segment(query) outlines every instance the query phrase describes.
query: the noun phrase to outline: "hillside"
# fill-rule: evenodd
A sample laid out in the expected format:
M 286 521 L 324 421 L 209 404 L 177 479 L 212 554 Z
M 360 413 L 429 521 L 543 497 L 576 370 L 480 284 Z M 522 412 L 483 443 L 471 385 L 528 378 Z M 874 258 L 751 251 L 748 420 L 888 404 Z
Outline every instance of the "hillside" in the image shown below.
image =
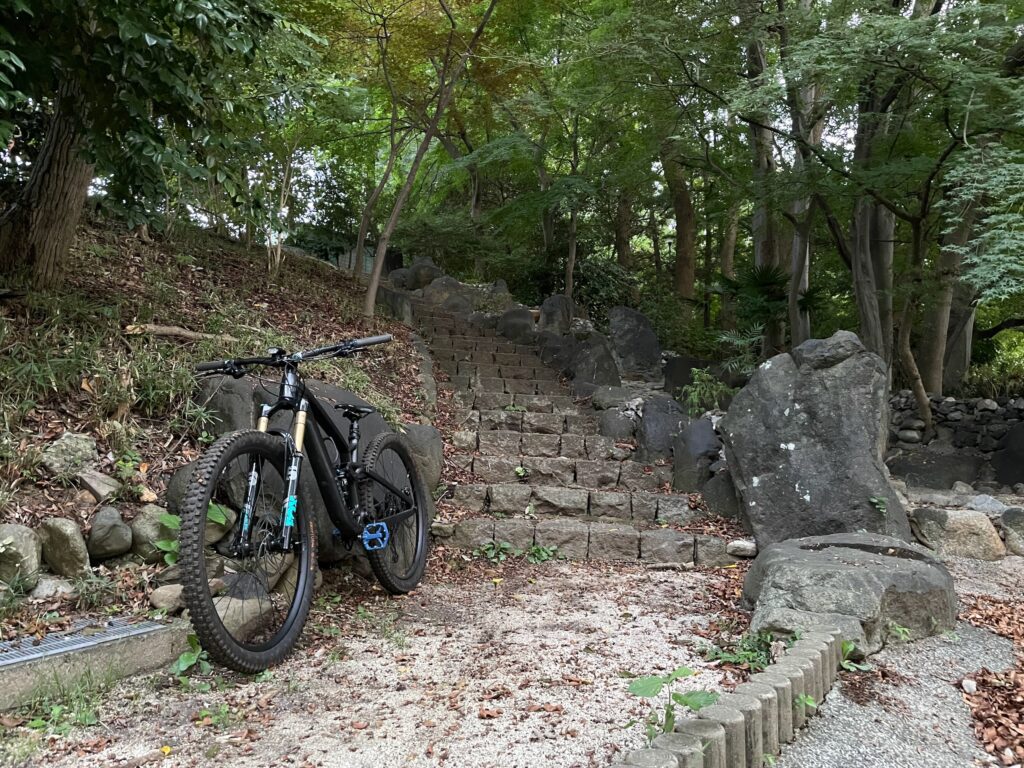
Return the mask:
M 313 259 L 291 256 L 275 281 L 268 278 L 264 252 L 199 230 L 182 231 L 172 240 L 143 241 L 112 222 L 90 221 L 80 226 L 70 258 L 75 267 L 60 293 L 37 293 L 0 302 L 0 510 L 3 521 L 32 524 L 47 516 L 69 516 L 86 525 L 95 505 L 70 482 L 48 478 L 39 468 L 41 446 L 65 431 L 86 432 L 98 439 L 102 471 L 126 482 L 118 506 L 129 520 L 139 504 L 161 494 L 172 470 L 194 458 L 210 437 L 203 431 L 209 414 L 189 398 L 195 385 L 192 364 L 203 360 L 260 354 L 273 345 L 294 351 L 368 333 L 358 310 L 364 288 L 339 271 Z M 378 317 L 373 331 L 393 333 L 395 342 L 354 360 L 310 364 L 307 374 L 351 389 L 378 406 L 389 420 L 417 421 L 422 405 L 415 390 L 416 362 L 406 326 Z M 144 326 L 177 326 L 209 337 L 197 341 L 150 333 Z

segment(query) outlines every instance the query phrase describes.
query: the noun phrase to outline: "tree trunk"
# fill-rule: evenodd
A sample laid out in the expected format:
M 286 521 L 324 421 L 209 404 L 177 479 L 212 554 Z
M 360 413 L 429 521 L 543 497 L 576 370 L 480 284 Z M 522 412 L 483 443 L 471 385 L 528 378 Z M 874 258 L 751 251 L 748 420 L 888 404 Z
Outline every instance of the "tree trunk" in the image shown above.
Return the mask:
M 364 318 L 371 323 L 375 312 L 376 298 L 382 274 L 388 245 L 416 178 L 419 168 L 436 132 L 441 119 L 454 95 L 456 86 L 499 0 L 490 1 L 474 33 L 465 50 L 448 76 L 442 71 L 440 79 L 440 89 L 434 113 L 425 131 L 403 185 L 396 199 L 384 230 L 379 237 L 375 253 L 373 269 L 364 301 L 363 312 Z
M 696 219 L 686 171 L 682 164 L 671 155 L 670 146 L 663 146 L 661 156 L 664 175 L 671 199 L 676 222 L 674 285 L 677 293 L 687 301 L 695 298 L 696 257 Z
M 628 270 L 632 268 L 633 262 L 631 247 L 632 227 L 632 202 L 627 194 L 623 193 L 618 196 L 616 210 L 614 240 L 614 246 L 618 263 L 622 268 Z
M 969 368 L 972 355 L 974 324 L 977 306 L 975 302 L 977 297 L 974 289 L 964 282 L 958 282 L 954 284 L 945 350 L 943 370 L 943 391 L 950 392 L 960 387 Z
M 810 316 L 800 305 L 800 299 L 809 288 L 810 234 L 812 227 L 812 213 L 807 200 L 798 200 L 793 207 L 795 223 L 791 248 L 790 276 L 788 298 L 788 311 L 790 327 L 790 347 L 795 347 L 810 338 Z
M 738 234 L 739 222 L 739 208 L 738 204 L 733 204 L 729 209 L 723 231 L 719 253 L 719 269 L 724 278 L 735 279 L 735 248 Z M 735 309 L 732 298 L 727 295 L 723 295 L 720 325 L 724 329 L 733 331 L 736 327 Z
M 649 214 L 649 221 L 648 225 L 652 246 L 652 257 L 654 269 L 657 276 L 661 275 L 663 267 L 662 263 L 660 233 L 660 227 L 653 209 Z
M 0 217 L 0 274 L 7 276 L 22 270 L 30 270 L 33 287 L 40 289 L 56 287 L 64 277 L 63 262 L 72 242 L 93 174 L 93 166 L 83 156 L 85 140 L 81 130 L 83 108 L 78 84 L 71 80 L 62 80 L 54 102 L 54 110 L 41 151 L 33 165 L 29 178 L 17 198 Z
M 968 210 L 959 215 L 956 228 L 945 237 L 936 263 L 937 277 L 937 288 L 925 326 L 926 331 L 922 337 L 921 362 L 921 374 L 926 392 L 941 396 L 943 392 L 943 372 L 954 292 L 958 277 L 963 253 L 958 249 L 967 243 L 973 226 L 975 206 L 971 205 Z
M 357 277 L 364 274 L 364 260 L 363 255 L 368 232 L 375 207 L 378 200 L 390 179 L 397 158 L 405 142 L 398 142 L 392 141 L 386 166 L 377 184 L 371 192 L 362 211 L 355 249 L 355 256 L 356 262 L 353 266 L 353 272 Z
M 565 272 L 565 295 L 572 301 L 574 289 L 574 273 L 577 251 L 577 213 L 574 208 L 570 213 L 569 236 L 569 240 Z

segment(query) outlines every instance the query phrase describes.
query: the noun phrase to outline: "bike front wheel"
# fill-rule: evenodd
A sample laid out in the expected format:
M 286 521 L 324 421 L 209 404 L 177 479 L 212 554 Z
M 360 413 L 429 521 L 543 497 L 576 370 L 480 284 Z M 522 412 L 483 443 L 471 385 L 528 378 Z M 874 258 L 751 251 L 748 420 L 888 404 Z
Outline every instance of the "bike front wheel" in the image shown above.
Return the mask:
M 367 549 L 367 557 L 377 579 L 387 592 L 394 595 L 407 593 L 418 585 L 425 571 L 428 547 L 429 499 L 407 442 L 397 434 L 384 433 L 373 439 L 364 452 L 364 469 L 370 474 L 362 483 L 360 489 L 360 504 L 371 520 L 386 522 L 389 536 L 386 545 L 379 549 Z
M 303 629 L 311 604 L 316 565 L 316 525 L 309 510 L 299 500 L 287 498 L 287 451 L 284 439 L 255 431 L 241 431 L 222 436 L 204 453 L 193 471 L 181 508 L 179 555 L 184 599 L 199 642 L 214 660 L 234 670 L 249 673 L 259 672 L 283 660 L 293 649 Z M 289 517 L 292 521 L 285 546 L 284 528 Z

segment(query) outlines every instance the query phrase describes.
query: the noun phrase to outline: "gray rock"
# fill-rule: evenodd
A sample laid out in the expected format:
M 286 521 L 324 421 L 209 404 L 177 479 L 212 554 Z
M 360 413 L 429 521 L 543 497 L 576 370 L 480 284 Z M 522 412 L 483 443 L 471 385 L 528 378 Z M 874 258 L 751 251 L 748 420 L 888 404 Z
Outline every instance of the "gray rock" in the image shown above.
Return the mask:
M 438 267 L 429 259 L 418 259 L 414 263 L 408 270 L 408 275 L 406 279 L 406 289 L 411 290 L 422 289 L 429 285 L 436 279 L 444 275 L 443 271 Z
M 1001 519 L 1001 523 L 1005 537 L 1005 545 L 1009 553 L 1020 556 L 1024 556 L 1024 509 L 1017 507 L 1012 507 L 1003 512 Z
M 692 383 L 692 370 L 708 368 L 712 366 L 709 361 L 687 355 L 680 355 L 669 358 L 663 366 L 664 388 L 667 393 L 675 397 L 679 395 L 680 390 Z
M 758 551 L 757 545 L 755 541 L 748 539 L 739 539 L 728 542 L 726 549 L 727 553 L 736 557 L 749 558 L 757 557 Z
M 639 553 L 639 534 L 636 529 L 625 523 L 609 523 L 595 522 L 590 524 L 588 559 L 593 560 L 620 561 L 634 561 L 638 559 Z
M 570 376 L 572 372 L 572 361 L 576 349 L 577 341 L 573 336 L 555 334 L 548 331 L 539 331 L 536 338 L 539 350 L 539 355 L 543 363 L 553 368 L 563 375 Z
M 721 517 L 738 520 L 741 516 L 738 497 L 735 490 L 731 475 L 728 471 L 721 471 L 712 476 L 705 484 L 702 490 L 702 495 L 710 514 Z
M 943 556 L 954 556 L 985 560 L 998 560 L 1005 556 L 1006 549 L 989 517 L 983 512 L 972 510 L 949 510 L 933 508 L 921 508 L 913 512 L 914 529 L 921 542 Z
M 400 268 L 390 272 L 387 276 L 393 287 L 404 290 L 408 288 L 411 274 L 409 268 Z
M 741 501 L 741 511 L 760 546 L 809 535 L 861 531 L 882 533 L 910 539 L 910 530 L 903 507 L 889 480 L 882 458 L 887 439 L 888 375 L 883 359 L 865 350 L 855 335 L 841 330 L 828 340 L 809 340 L 789 354 L 780 354 L 763 363 L 735 399 L 719 425 L 731 473 Z
M 691 492 L 700 490 L 710 477 L 710 466 L 719 456 L 721 449 L 721 442 L 709 418 L 700 418 L 688 423 L 674 440 L 672 448 L 673 462 L 673 488 L 678 491 Z
M 992 496 L 987 494 L 974 495 L 965 505 L 971 509 L 991 515 L 1000 516 L 1007 507 L 1007 506 Z
M 921 440 L 921 433 L 915 430 L 901 430 L 896 434 L 899 440 L 906 443 L 919 443 Z
M 591 391 L 579 394 L 592 394 L 596 387 L 604 385 L 617 387 L 621 385 L 621 379 L 608 341 L 601 333 L 593 332 L 575 340 L 569 365 L 575 391 L 581 383 L 592 387 Z
M 94 469 L 85 469 L 78 472 L 76 476 L 77 482 L 95 498 L 97 502 L 102 503 L 115 496 L 120 492 L 122 485 L 119 481 Z
M 42 544 L 42 557 L 51 570 L 58 575 L 69 578 L 79 578 L 88 574 L 90 562 L 86 542 L 78 525 L 72 520 L 52 517 L 44 520 L 40 525 L 37 532 Z
M 41 459 L 43 466 L 54 476 L 67 476 L 75 474 L 78 470 L 90 465 L 98 459 L 98 453 L 95 439 L 88 435 L 70 432 L 66 432 L 52 442 L 43 450 Z
M 608 314 L 609 337 L 616 355 L 622 366 L 622 373 L 629 378 L 641 378 L 650 382 L 661 377 L 661 347 L 649 320 L 641 313 L 623 306 L 612 307 Z
M 118 556 L 127 552 L 131 549 L 132 541 L 132 528 L 124 522 L 119 511 L 115 507 L 106 506 L 99 509 L 93 519 L 91 528 L 87 543 L 88 553 L 92 559 L 97 560 Z
M 688 420 L 680 404 L 672 398 L 665 395 L 654 395 L 644 400 L 643 409 L 637 431 L 637 460 L 649 462 L 670 457 L 675 439 L 680 435 Z
M 908 628 L 912 640 L 952 630 L 956 623 L 957 601 L 951 574 L 926 548 L 891 537 L 864 533 L 846 533 L 798 539 L 774 544 L 762 550 L 746 576 L 743 593 L 744 604 L 755 609 L 750 629 L 785 632 L 802 631 L 824 624 L 836 626 L 866 654 L 877 652 L 887 641 L 894 625 Z
M 952 490 L 956 493 L 962 493 L 973 494 L 975 489 L 969 484 L 961 481 L 955 481 L 952 486 Z
M 623 387 L 615 386 L 598 386 L 593 393 L 591 402 L 594 408 L 600 410 L 605 410 L 615 408 L 619 406 L 630 398 L 630 392 Z
M 155 542 L 162 540 L 172 540 L 177 538 L 177 532 L 164 525 L 160 519 L 162 515 L 167 514 L 167 510 L 154 504 L 148 504 L 143 507 L 130 525 L 132 533 L 132 553 L 141 558 L 148 563 L 158 563 L 164 561 L 164 552 L 157 547 Z
M 497 330 L 503 336 L 519 343 L 527 344 L 533 342 L 536 328 L 532 312 L 524 307 L 513 307 L 502 314 L 498 321 Z
M 430 425 L 408 424 L 402 427 L 425 485 L 429 492 L 436 488 L 440 480 L 444 458 L 443 454 L 444 446 L 440 432 L 434 427 Z
M 423 300 L 431 304 L 438 305 L 448 309 L 447 302 L 454 298 L 461 298 L 467 300 L 466 292 L 472 290 L 453 277 L 449 276 L 442 276 L 435 279 L 427 286 L 423 287 Z M 469 302 L 469 311 L 472 311 L 472 304 Z
M 538 330 L 549 331 L 558 335 L 564 335 L 569 333 L 574 312 L 573 301 L 565 295 L 557 294 L 546 298 L 541 306 L 537 326 Z
M 641 530 L 640 550 L 641 558 L 644 562 L 671 564 L 695 563 L 694 535 L 680 532 L 670 528 L 661 529 Z
M 481 518 L 470 518 L 462 520 L 457 523 L 454 535 L 451 539 L 453 546 L 465 549 L 473 549 L 492 541 L 494 537 L 494 518 Z
M 709 535 L 697 535 L 697 565 L 708 567 L 722 567 L 729 566 L 737 562 L 737 557 L 727 551 L 727 541 L 718 537 Z
M 538 545 L 550 548 L 557 547 L 558 554 L 570 560 L 585 560 L 587 556 L 589 533 L 589 528 L 587 524 L 580 521 L 569 519 L 548 519 L 539 521 L 536 526 L 535 539 Z
M 183 593 L 183 586 L 179 584 L 171 584 L 155 588 L 148 597 L 153 608 L 166 611 L 168 613 L 175 613 L 183 609 L 184 605 L 182 593 Z
M 41 576 L 35 588 L 30 592 L 29 597 L 34 600 L 50 600 L 75 594 L 74 586 L 68 581 L 62 578 L 46 575 L 48 576 Z
M 30 590 L 36 586 L 39 580 L 42 552 L 42 542 L 35 532 L 26 526 L 18 524 L 0 524 L 0 581 L 8 585 L 18 580 L 25 589 Z
M 636 423 L 629 415 L 618 409 L 602 411 L 599 416 L 599 431 L 601 435 L 617 440 L 628 440 L 634 436 L 636 429 Z

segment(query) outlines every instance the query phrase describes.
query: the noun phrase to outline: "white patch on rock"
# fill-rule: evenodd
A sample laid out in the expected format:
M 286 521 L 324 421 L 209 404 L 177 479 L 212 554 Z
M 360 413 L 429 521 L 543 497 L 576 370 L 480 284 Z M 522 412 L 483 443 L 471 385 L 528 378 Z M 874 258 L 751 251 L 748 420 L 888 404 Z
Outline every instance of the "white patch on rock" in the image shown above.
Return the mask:
M 791 443 L 780 443 L 780 449 L 794 451 L 796 446 L 795 443 L 789 442 Z
M 759 486 L 760 482 L 760 477 L 756 476 L 752 478 L 752 486 L 756 488 L 757 487 Z

